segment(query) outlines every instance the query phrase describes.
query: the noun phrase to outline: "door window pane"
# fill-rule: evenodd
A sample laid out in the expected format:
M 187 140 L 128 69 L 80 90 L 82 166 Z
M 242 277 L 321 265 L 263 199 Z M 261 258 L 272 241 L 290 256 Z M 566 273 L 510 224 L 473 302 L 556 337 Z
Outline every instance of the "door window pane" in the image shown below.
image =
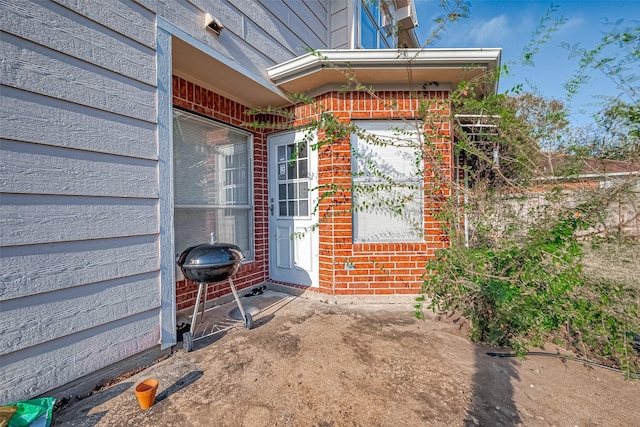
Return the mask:
M 309 205 L 307 200 L 300 200 L 299 205 L 299 211 L 301 216 L 309 216 Z
M 278 198 L 279 202 L 278 209 L 278 216 L 284 217 L 303 216 L 309 216 L 309 176 L 308 172 L 309 152 L 309 148 L 307 142 L 298 142 L 300 143 L 282 145 L 277 147 L 278 167 Z

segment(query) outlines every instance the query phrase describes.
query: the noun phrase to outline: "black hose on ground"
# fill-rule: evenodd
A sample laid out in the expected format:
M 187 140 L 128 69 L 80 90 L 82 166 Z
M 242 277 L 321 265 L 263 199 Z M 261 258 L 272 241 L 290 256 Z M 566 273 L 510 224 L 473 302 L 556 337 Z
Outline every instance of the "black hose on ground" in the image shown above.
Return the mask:
M 540 352 L 528 352 L 523 355 L 526 356 L 542 356 L 560 358 L 564 363 L 566 360 L 570 360 L 585 364 L 590 366 L 597 367 L 609 370 L 616 372 L 623 373 L 621 369 L 608 366 L 595 362 L 586 359 L 564 355 L 558 353 Z M 518 354 L 508 353 L 487 352 L 487 356 L 504 358 L 511 357 L 518 357 Z M 640 379 L 640 373 L 629 372 L 625 374 L 632 378 L 636 378 Z

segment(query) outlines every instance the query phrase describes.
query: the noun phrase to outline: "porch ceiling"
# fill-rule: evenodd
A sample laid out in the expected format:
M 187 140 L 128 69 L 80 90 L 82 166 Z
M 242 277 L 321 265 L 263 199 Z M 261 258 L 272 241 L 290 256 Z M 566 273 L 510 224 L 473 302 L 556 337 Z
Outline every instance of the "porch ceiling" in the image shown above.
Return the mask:
M 501 58 L 501 49 L 497 48 L 483 49 L 412 49 L 398 50 L 394 49 L 384 50 L 323 50 L 301 56 L 267 69 L 269 76 L 276 85 L 289 93 L 312 92 L 318 88 L 333 85 L 341 85 L 346 82 L 345 71 L 353 74 L 359 83 L 370 85 L 407 87 L 411 89 L 435 82 L 449 84 L 454 88 L 462 81 L 472 79 L 487 71 L 492 71 L 499 67 Z M 498 90 L 496 81 L 494 90 Z
M 239 68 L 236 64 L 222 56 L 214 57 L 212 52 L 207 53 L 176 37 L 172 37 L 173 74 L 186 78 L 193 82 L 213 90 L 226 97 L 249 107 L 281 106 L 289 103 L 288 98 L 267 78 L 253 74 L 247 70 Z

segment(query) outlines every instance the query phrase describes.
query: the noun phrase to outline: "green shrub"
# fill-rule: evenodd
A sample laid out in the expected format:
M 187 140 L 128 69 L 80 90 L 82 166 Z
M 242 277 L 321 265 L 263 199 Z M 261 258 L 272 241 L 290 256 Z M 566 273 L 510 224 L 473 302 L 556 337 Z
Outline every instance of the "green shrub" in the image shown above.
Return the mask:
M 419 317 L 427 296 L 431 301 L 427 308 L 460 313 L 471 322 L 470 336 L 473 340 L 496 346 L 509 346 L 520 356 L 524 356 L 531 346 L 541 346 L 546 342 L 553 341 L 575 352 L 578 357 L 584 357 L 611 366 L 618 367 L 629 373 L 637 373 L 640 367 L 640 360 L 632 345 L 634 332 L 639 333 L 638 317 L 639 309 L 633 298 L 628 298 L 624 286 L 603 282 L 590 282 L 581 272 L 582 245 L 575 236 L 577 230 L 585 225 L 579 215 L 569 212 L 546 225 L 532 228 L 525 237 L 502 247 L 481 247 L 475 248 L 453 247 L 441 250 L 430 264 L 424 280 L 423 293 L 417 306 Z

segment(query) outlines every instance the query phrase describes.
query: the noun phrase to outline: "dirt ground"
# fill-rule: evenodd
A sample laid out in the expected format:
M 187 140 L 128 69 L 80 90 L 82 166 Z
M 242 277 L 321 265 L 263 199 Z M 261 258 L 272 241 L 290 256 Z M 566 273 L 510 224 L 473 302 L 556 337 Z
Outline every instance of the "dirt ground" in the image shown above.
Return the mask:
M 593 245 L 588 242 L 584 242 L 583 249 L 584 253 L 583 268 L 585 275 L 606 280 L 615 283 L 624 284 L 626 287 L 640 291 L 640 282 L 638 279 L 638 259 L 640 259 L 640 240 L 617 243 L 610 242 Z
M 53 425 L 88 426 L 416 426 L 640 426 L 640 380 L 625 380 L 621 374 L 599 368 L 588 368 L 577 362 L 538 356 L 523 361 L 513 358 L 496 358 L 486 354 L 497 350 L 474 345 L 466 338 L 464 328 L 448 319 L 436 320 L 432 315 L 423 321 L 414 319 L 410 305 L 336 305 L 296 298 L 288 300 L 256 316 L 254 329 L 250 330 L 237 326 L 222 334 L 196 341 L 194 351 L 187 353 L 182 350 L 136 375 L 54 413 Z M 147 411 L 140 410 L 133 392 L 136 383 L 150 377 L 158 378 L 160 383 L 155 405 Z M 543 351 L 555 352 L 557 348 L 550 346 Z

